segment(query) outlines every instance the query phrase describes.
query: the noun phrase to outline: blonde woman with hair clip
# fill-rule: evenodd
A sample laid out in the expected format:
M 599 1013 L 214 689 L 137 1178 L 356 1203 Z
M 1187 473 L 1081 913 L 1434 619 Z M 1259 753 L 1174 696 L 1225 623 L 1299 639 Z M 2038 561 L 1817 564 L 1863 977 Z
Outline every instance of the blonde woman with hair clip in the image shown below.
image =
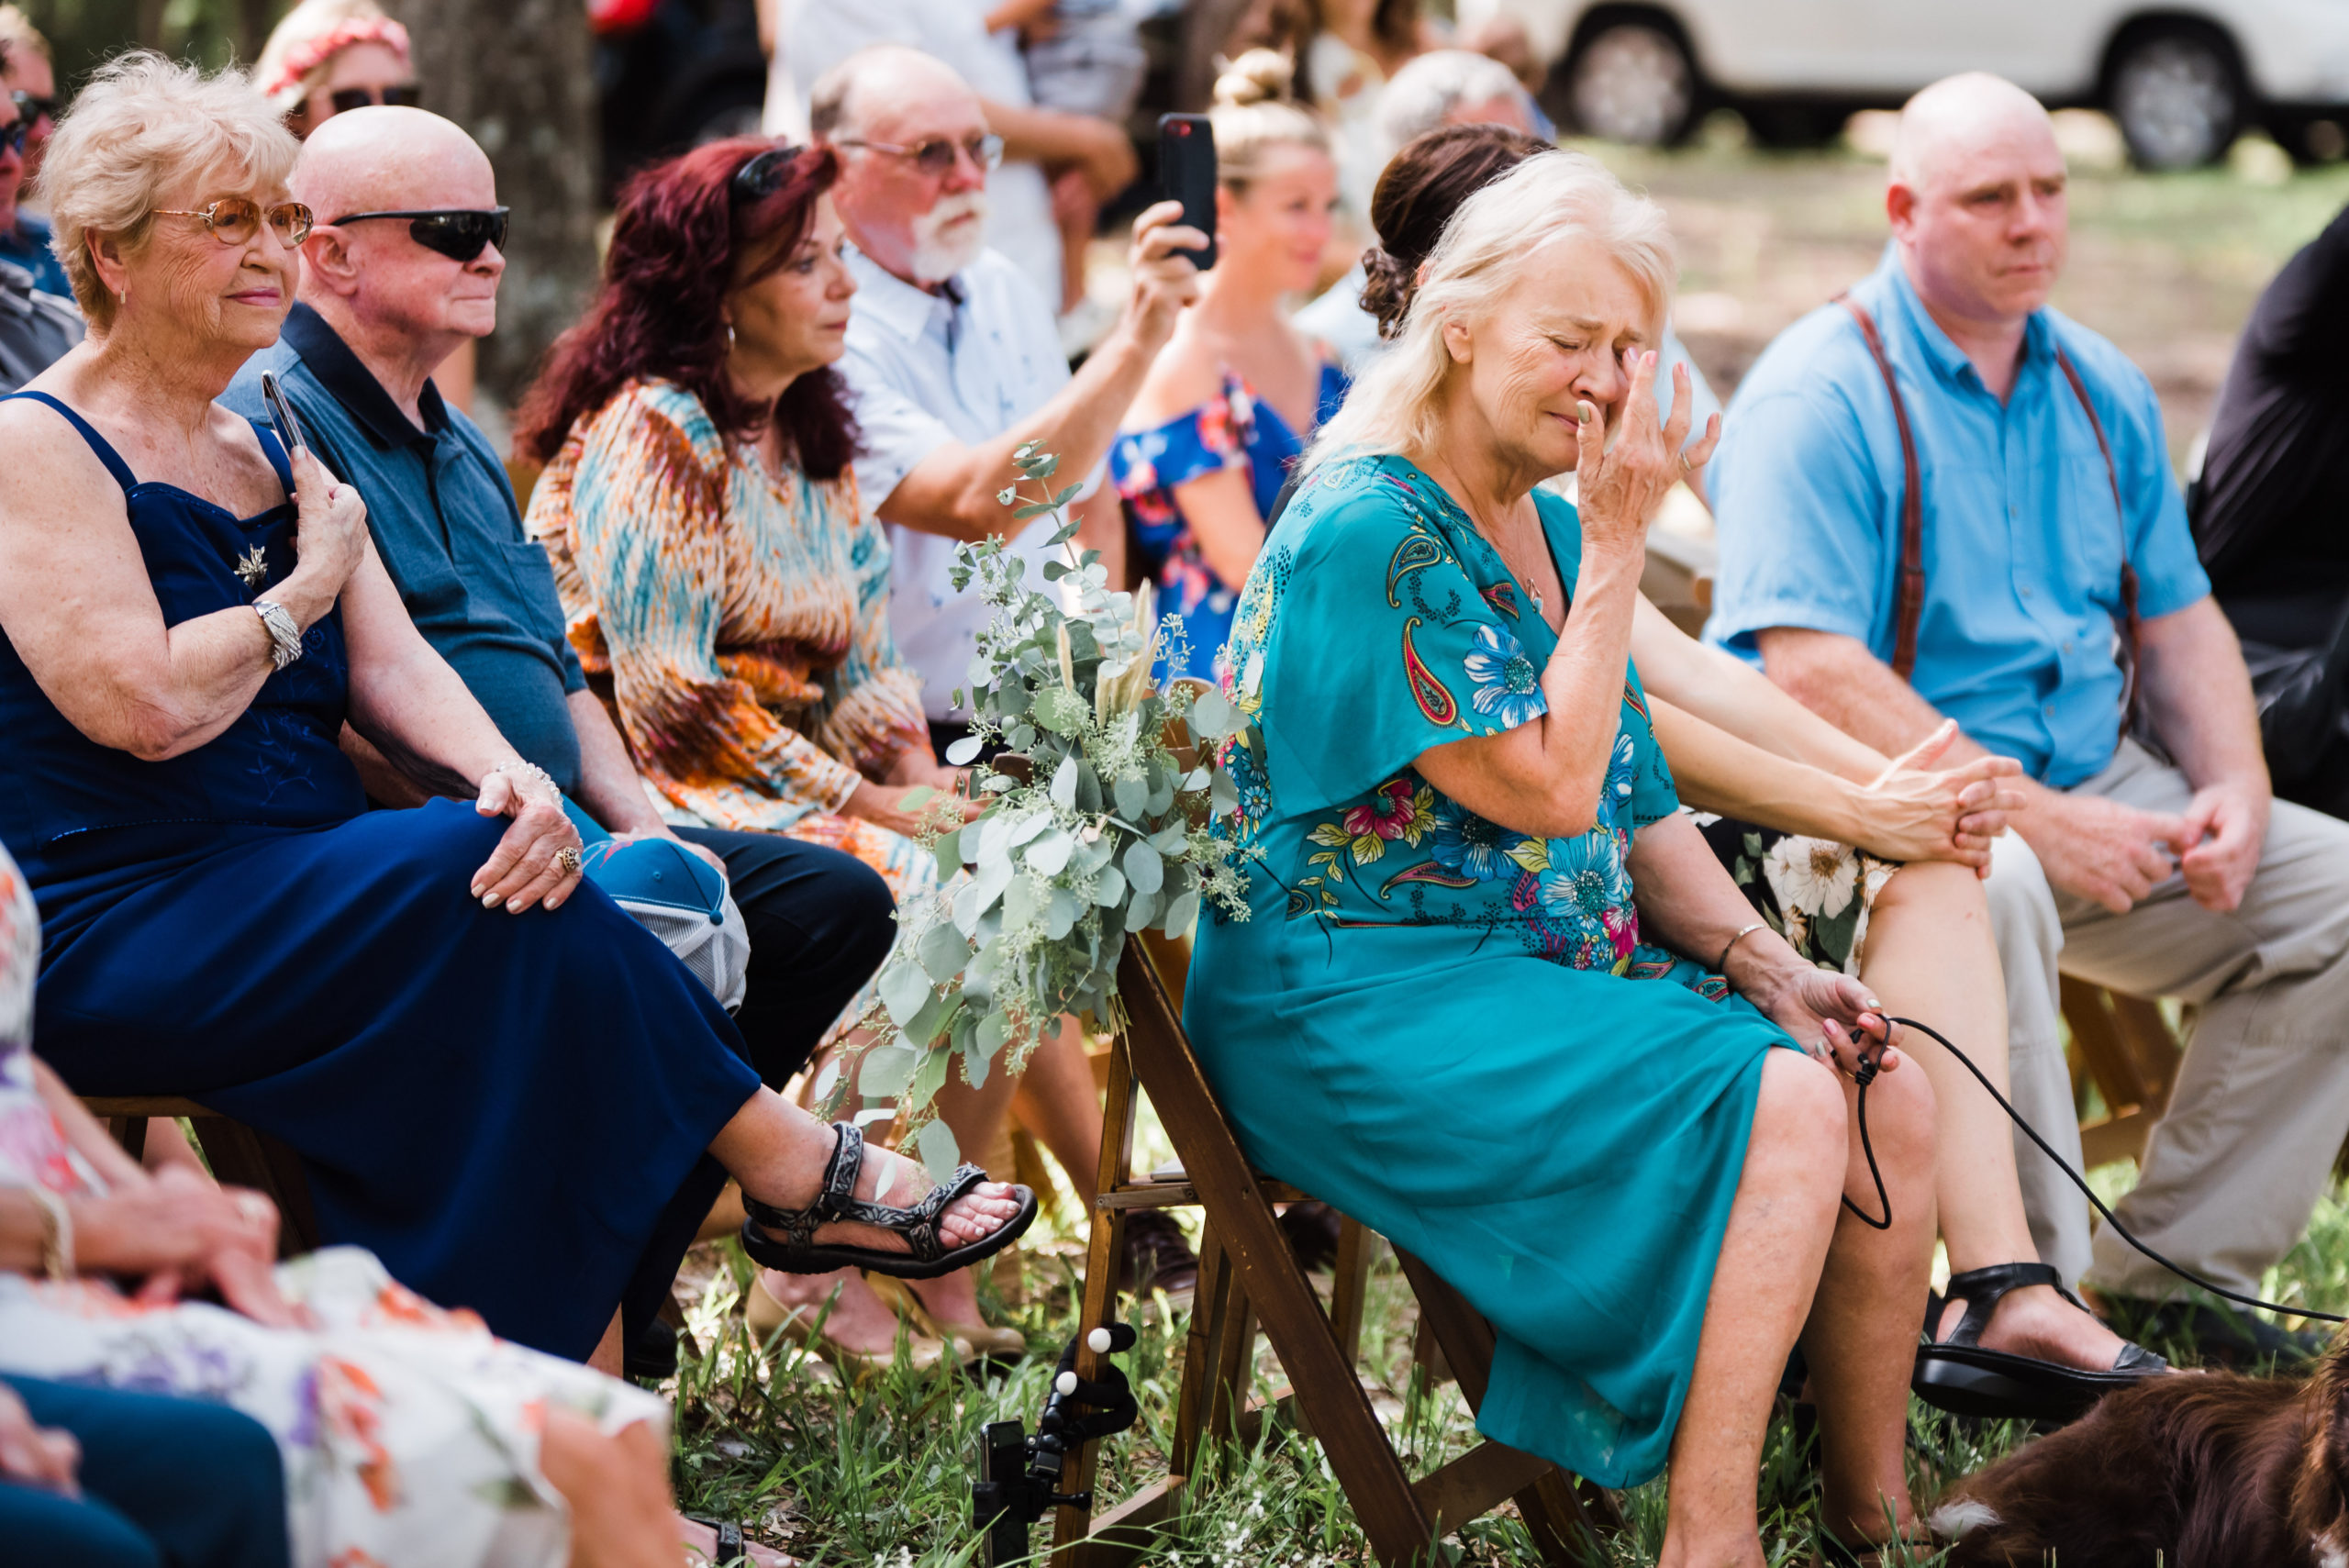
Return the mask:
M 1216 84 L 1212 123 L 1218 155 L 1217 233 L 1219 258 L 1149 373 L 1110 453 L 1110 473 L 1132 518 L 1141 567 L 1160 584 L 1166 608 L 1183 617 L 1187 648 L 1179 662 L 1170 656 L 1166 674 L 1209 677 L 1229 633 L 1236 594 L 1257 557 L 1273 502 L 1314 431 L 1338 409 L 1350 383 L 1331 354 L 1287 324 L 1283 302 L 1313 286 L 1337 200 L 1337 178 L 1327 129 L 1314 115 L 1287 97 L 1291 62 L 1272 50 L 1252 50 L 1228 67 Z
M 1933 1095 L 1860 981 L 1809 964 L 1754 914 L 1681 811 L 1629 650 L 1645 528 L 1676 476 L 1709 458 L 1715 432 L 1690 432 L 1685 380 L 1663 420 L 1652 384 L 1674 276 L 1663 214 L 1586 156 L 1542 152 L 1468 198 L 1430 258 L 1403 334 L 1324 428 L 1240 596 L 1226 684 L 1247 726 L 1224 750 L 1240 803 L 1217 827 L 1247 866 L 1250 917 L 1201 921 L 1186 1016 L 1201 1063 L 1258 1168 L 1310 1190 L 1425 1261 L 1491 1320 L 1498 1343 L 1480 1430 L 1612 1488 L 1671 1471 L 1664 1568 L 1762 1568 L 1755 1477 L 1778 1380 L 1798 1339 L 1808 1353 L 1820 1415 L 1822 1543 L 1840 1564 L 1917 1527 L 1902 1459 L 1908 1387 L 1933 1241 Z M 1569 468 L 1580 475 L 1579 509 L 1535 486 Z M 1863 1083 L 1873 1160 L 1851 1131 Z

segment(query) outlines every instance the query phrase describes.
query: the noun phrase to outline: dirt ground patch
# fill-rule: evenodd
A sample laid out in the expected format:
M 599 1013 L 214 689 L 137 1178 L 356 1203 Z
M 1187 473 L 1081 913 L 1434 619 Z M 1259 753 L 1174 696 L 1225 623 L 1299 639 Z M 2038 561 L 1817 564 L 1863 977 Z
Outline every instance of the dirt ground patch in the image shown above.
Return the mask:
M 2054 304 L 2110 338 L 2147 372 L 2160 394 L 2172 456 L 2179 460 L 2205 427 L 2243 322 L 2272 273 L 2349 201 L 2349 165 L 2291 172 L 2270 143 L 2245 143 L 2229 167 L 2163 176 L 2074 165 L 2071 260 Z M 1678 327 L 1725 401 L 1758 353 L 1781 328 L 1874 269 L 1885 239 L 1882 161 L 1848 149 L 1810 154 L 1775 154 L 1717 145 L 1656 154 L 1594 145 L 1590 150 L 1666 207 L 1681 250 L 1682 278 Z

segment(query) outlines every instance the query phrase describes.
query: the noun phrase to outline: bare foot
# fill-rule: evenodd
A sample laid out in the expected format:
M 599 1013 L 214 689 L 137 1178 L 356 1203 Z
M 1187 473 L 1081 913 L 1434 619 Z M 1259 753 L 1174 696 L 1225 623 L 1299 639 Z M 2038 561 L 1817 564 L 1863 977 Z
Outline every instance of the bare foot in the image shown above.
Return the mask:
M 2052 1286 L 2039 1285 L 2017 1289 L 1999 1300 L 1980 1341 L 1984 1348 L 2047 1361 L 2088 1371 L 2111 1371 L 2126 1342 L 2096 1318 L 2063 1298 Z M 1941 1319 L 1941 1337 L 1946 1340 L 1962 1321 L 1966 1304 L 1963 1296 L 1951 1298 Z
M 932 1280 L 903 1282 L 916 1295 L 933 1320 L 951 1332 L 976 1329 L 992 1331 L 978 1303 L 974 1270 L 965 1268 Z
M 806 1314 L 810 1320 L 832 1305 L 823 1319 L 822 1337 L 843 1350 L 861 1356 L 888 1357 L 894 1351 L 900 1325 L 896 1312 L 879 1299 L 858 1271 L 843 1270 L 811 1276 L 762 1270 L 758 1283 L 779 1306 Z M 835 1289 L 840 1292 L 837 1301 L 831 1300 Z
M 744 1560 L 759 1568 L 801 1568 L 800 1561 L 774 1549 L 745 1539 L 740 1558 L 730 1554 L 720 1557 L 717 1547 L 715 1530 L 709 1526 L 687 1520 L 681 1516 L 675 1519 L 675 1528 L 685 1551 L 683 1557 L 689 1568 L 726 1568 L 729 1563 Z
M 938 1220 L 941 1245 L 949 1251 L 983 1240 L 999 1230 L 1019 1212 L 1019 1204 L 1008 1184 L 983 1182 L 950 1205 Z M 867 1142 L 853 1195 L 871 1202 L 900 1207 L 915 1205 L 935 1185 L 918 1162 Z M 818 1226 L 812 1238 L 817 1244 L 863 1247 L 882 1252 L 909 1253 L 907 1239 L 896 1231 L 844 1220 Z M 813 1201 L 821 1184 L 820 1169 L 786 1191 L 759 1191 L 752 1195 L 777 1207 L 798 1210 Z

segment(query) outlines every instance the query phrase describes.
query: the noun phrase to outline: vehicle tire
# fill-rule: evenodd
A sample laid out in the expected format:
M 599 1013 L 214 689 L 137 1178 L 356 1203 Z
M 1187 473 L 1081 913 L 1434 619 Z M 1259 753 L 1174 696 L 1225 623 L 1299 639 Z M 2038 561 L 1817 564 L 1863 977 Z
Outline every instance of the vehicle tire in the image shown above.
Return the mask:
M 1627 19 L 1601 24 L 1579 43 L 1567 65 L 1567 103 L 1575 126 L 1585 133 L 1633 145 L 1657 147 L 1674 145 L 1686 137 L 1694 122 L 1698 94 L 1696 67 L 1681 39 L 1662 24 L 1649 20 Z
M 2192 168 L 2223 157 L 2245 118 L 2247 94 L 2233 49 L 2220 33 L 2191 24 L 2158 24 L 2132 32 L 2114 49 L 2107 76 L 2107 106 L 2121 128 L 2133 161 L 2141 168 L 2158 170 Z

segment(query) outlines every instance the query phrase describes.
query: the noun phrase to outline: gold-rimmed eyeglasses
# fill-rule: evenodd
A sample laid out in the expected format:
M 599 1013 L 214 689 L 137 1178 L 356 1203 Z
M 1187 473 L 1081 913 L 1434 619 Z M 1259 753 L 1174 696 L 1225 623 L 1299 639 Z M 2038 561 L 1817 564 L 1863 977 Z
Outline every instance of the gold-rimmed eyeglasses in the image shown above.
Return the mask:
M 250 242 L 264 221 L 288 249 L 301 246 L 314 228 L 314 214 L 305 204 L 285 202 L 264 209 L 249 198 L 228 197 L 214 201 L 203 209 L 154 209 L 155 216 L 184 216 L 199 219 L 222 244 L 236 246 Z
M 991 134 L 974 134 L 962 139 L 930 138 L 909 146 L 859 139 L 841 139 L 837 145 L 872 150 L 911 160 L 925 175 L 941 178 L 953 169 L 958 152 L 965 156 L 983 172 L 994 171 L 1002 161 L 1004 144 L 1002 137 Z

